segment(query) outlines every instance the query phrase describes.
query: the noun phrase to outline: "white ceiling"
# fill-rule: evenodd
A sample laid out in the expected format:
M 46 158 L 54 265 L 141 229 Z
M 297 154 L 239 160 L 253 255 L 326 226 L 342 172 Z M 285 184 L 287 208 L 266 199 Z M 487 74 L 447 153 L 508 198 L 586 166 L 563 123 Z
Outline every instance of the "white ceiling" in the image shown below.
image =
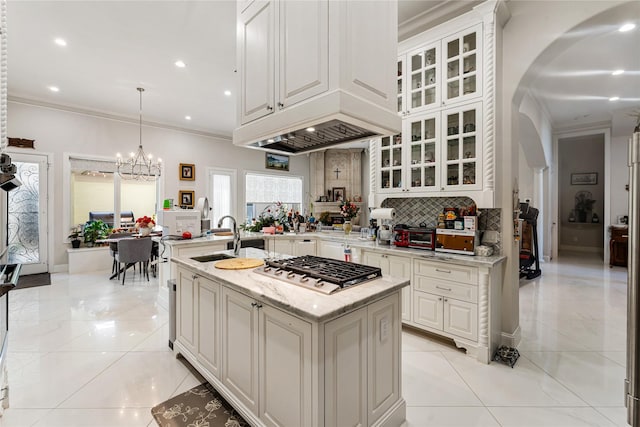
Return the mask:
M 235 1 L 27 1 L 9 0 L 8 4 L 9 98 L 45 104 L 51 104 L 137 119 L 139 104 L 138 86 L 144 87 L 143 118 L 147 121 L 229 137 L 235 125 Z M 614 14 L 593 22 L 593 31 L 583 31 L 575 43 L 545 65 L 531 86 L 533 93 L 548 110 L 555 125 L 559 126 L 578 121 L 612 120 L 616 114 L 628 117 L 628 112 L 640 105 L 640 29 L 624 34 L 614 31 L 619 20 L 633 18 L 640 24 L 640 7 L 628 7 L 620 17 Z M 399 0 L 399 21 L 402 27 L 417 26 L 416 21 L 427 16 L 446 17 L 455 10 L 467 10 L 473 2 L 448 0 L 419 1 Z M 624 67 L 626 74 L 612 78 L 609 71 Z M 56 37 L 63 37 L 69 45 L 61 48 L 53 42 Z M 178 58 L 186 62 L 187 68 L 179 69 L 173 64 Z M 50 92 L 49 86 L 60 87 L 59 93 Z M 614 95 L 622 98 L 614 103 L 607 100 Z M 224 96 L 224 90 L 232 90 L 232 96 Z M 634 120 L 629 117 L 630 127 Z

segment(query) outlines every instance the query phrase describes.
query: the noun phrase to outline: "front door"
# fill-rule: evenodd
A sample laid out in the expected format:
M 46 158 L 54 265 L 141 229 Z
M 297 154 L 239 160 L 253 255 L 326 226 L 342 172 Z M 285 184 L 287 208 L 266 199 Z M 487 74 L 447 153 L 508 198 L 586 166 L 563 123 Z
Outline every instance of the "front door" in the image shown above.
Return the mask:
M 8 249 L 7 256 L 7 263 L 22 263 L 21 275 L 48 272 L 48 234 L 47 211 L 47 157 L 43 155 L 12 153 L 10 155 L 17 168 L 16 177 L 21 181 L 22 185 L 7 193 L 7 228 L 6 232 Z

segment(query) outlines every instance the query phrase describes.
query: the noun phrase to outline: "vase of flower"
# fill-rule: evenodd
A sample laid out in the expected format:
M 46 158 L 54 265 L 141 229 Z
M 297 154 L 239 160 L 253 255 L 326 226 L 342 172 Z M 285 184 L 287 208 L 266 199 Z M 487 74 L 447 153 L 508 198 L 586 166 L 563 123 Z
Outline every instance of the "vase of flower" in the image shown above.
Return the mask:
M 138 233 L 142 236 L 146 236 L 150 235 L 152 229 L 155 225 L 155 221 L 150 217 L 144 216 L 136 219 L 136 228 L 138 229 Z
M 345 220 L 343 225 L 343 229 L 346 236 L 349 236 L 352 230 L 352 224 L 350 220 Z
M 146 236 L 150 235 L 151 231 L 151 228 L 149 227 L 141 227 L 140 226 L 139 231 L 140 236 Z

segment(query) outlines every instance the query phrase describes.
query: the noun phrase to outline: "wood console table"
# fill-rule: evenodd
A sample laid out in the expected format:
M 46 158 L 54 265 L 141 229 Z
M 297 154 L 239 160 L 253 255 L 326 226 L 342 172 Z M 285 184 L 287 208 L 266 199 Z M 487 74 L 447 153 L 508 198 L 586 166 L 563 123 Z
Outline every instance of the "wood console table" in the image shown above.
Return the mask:
M 620 266 L 627 267 L 628 241 L 628 226 L 609 226 L 610 238 L 610 267 L 614 266 Z

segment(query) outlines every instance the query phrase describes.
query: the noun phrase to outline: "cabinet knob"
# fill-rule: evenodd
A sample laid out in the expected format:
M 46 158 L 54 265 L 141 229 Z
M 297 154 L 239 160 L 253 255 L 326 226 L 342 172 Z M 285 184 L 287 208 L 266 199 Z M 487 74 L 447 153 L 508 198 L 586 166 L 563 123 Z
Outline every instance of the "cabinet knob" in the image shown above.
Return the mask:
M 267 110 L 273 110 L 273 107 L 269 105 L 265 108 L 267 108 Z
M 442 301 L 442 298 L 440 297 L 437 299 L 440 301 Z
M 278 106 L 280 109 L 284 108 L 284 104 L 282 102 L 278 102 Z
M 196 275 L 192 275 L 191 279 L 192 278 L 194 280 L 198 278 L 198 276 Z
M 262 304 L 256 302 L 252 302 L 251 305 L 253 308 L 257 308 L 258 309 L 262 308 Z
M 441 191 L 444 191 L 444 187 L 441 187 Z
M 448 302 L 448 298 L 447 300 L 445 297 L 444 302 Z

